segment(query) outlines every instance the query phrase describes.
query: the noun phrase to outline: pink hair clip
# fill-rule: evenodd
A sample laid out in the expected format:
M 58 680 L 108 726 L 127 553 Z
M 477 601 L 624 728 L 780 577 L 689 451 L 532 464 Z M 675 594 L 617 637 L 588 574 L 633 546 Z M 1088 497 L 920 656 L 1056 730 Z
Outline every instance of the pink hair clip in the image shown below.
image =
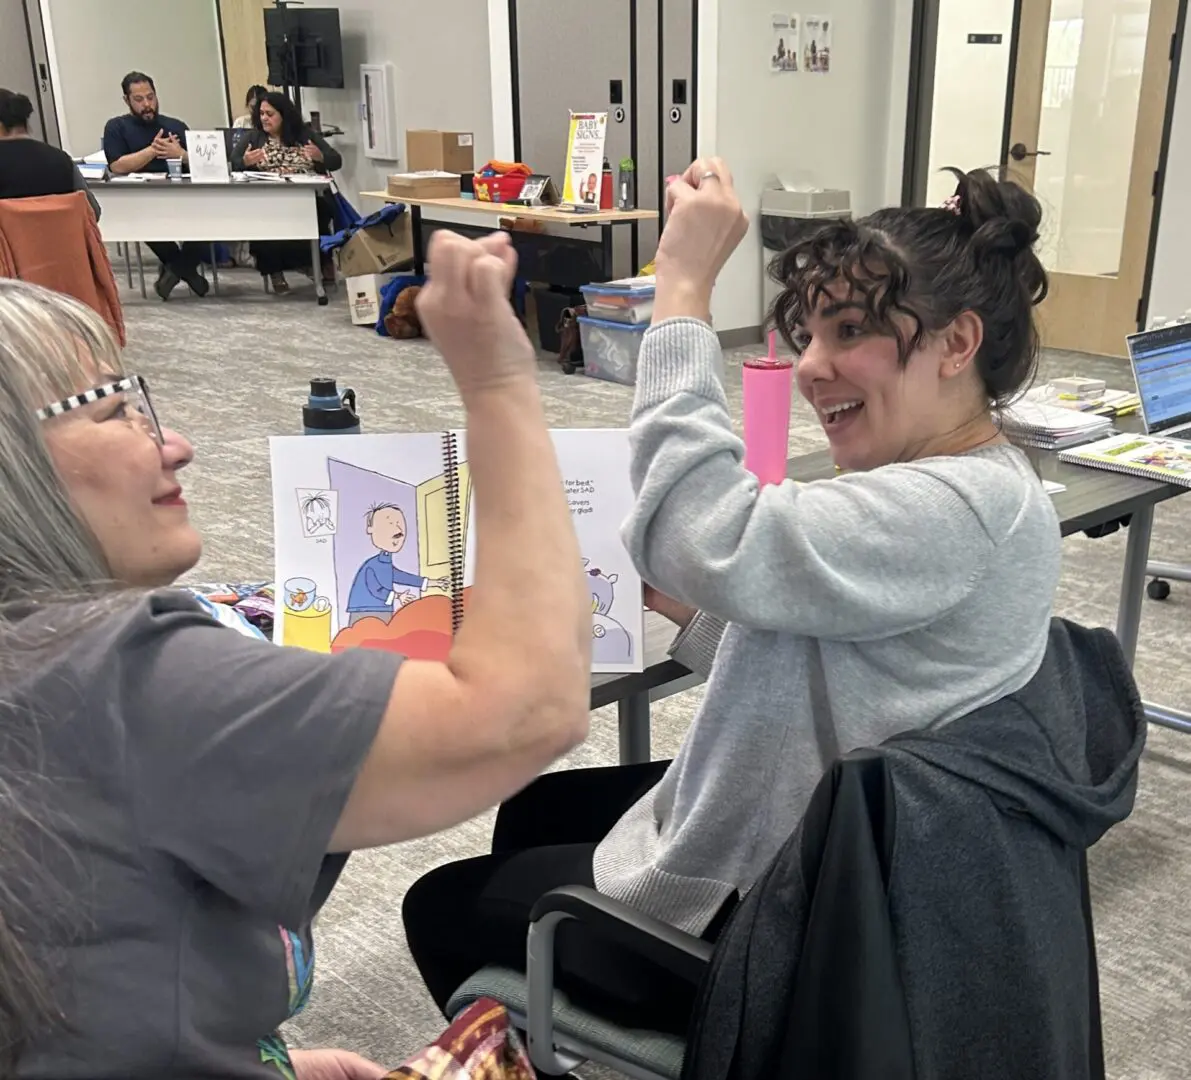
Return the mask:
M 941 208 L 959 217 L 962 210 L 960 195 L 957 193 L 950 196 L 941 204 Z

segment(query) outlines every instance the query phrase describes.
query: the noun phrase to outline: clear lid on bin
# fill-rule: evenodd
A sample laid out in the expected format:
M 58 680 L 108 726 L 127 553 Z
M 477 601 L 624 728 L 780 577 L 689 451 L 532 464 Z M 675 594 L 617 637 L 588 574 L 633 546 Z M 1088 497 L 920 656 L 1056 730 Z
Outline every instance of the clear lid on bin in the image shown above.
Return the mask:
M 621 279 L 604 283 L 595 283 L 581 287 L 581 291 L 585 294 L 603 295 L 610 294 L 627 295 L 636 298 L 646 298 L 655 294 L 656 278 L 652 275 Z

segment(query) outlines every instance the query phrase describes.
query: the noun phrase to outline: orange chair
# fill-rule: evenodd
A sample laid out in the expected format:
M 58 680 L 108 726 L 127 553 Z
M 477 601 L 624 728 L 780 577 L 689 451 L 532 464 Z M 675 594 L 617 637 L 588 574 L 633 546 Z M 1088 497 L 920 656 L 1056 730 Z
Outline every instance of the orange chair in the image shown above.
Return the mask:
M 112 267 L 93 212 L 83 191 L 69 194 L 0 200 L 0 277 L 17 278 L 72 296 L 91 307 L 107 321 L 122 346 L 127 343 L 122 308 Z

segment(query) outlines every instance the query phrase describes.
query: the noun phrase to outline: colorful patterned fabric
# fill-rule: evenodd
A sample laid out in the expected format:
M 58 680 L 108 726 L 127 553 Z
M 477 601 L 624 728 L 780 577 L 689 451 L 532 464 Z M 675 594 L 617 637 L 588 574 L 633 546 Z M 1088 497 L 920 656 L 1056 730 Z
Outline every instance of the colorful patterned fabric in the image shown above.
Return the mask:
M 265 159 L 258 167 L 259 171 L 273 172 L 283 174 L 308 174 L 316 171 L 311 162 L 307 159 L 301 146 L 289 146 L 270 140 L 264 145 Z
M 252 582 L 248 583 L 203 583 L 184 586 L 186 590 L 199 598 L 217 620 L 235 629 L 241 629 L 240 622 L 245 621 L 261 633 L 254 635 L 271 638 L 274 618 L 274 586 L 268 582 Z
M 389 1074 L 386 1080 L 534 1080 L 535 1072 L 504 1007 L 492 999 L 481 998 L 461 1014 L 436 1042 Z

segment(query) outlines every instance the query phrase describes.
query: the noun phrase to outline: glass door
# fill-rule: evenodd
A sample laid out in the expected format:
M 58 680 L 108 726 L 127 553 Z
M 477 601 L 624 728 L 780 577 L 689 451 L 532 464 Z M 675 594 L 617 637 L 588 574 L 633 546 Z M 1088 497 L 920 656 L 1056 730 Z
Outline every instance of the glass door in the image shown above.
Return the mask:
M 1039 253 L 1051 277 L 1051 291 L 1039 314 L 1043 340 L 1047 347 L 1123 357 L 1125 336 L 1138 328 L 1166 109 L 1178 0 L 1021 0 L 1005 162 L 1009 176 L 1033 191 L 1044 207 Z

